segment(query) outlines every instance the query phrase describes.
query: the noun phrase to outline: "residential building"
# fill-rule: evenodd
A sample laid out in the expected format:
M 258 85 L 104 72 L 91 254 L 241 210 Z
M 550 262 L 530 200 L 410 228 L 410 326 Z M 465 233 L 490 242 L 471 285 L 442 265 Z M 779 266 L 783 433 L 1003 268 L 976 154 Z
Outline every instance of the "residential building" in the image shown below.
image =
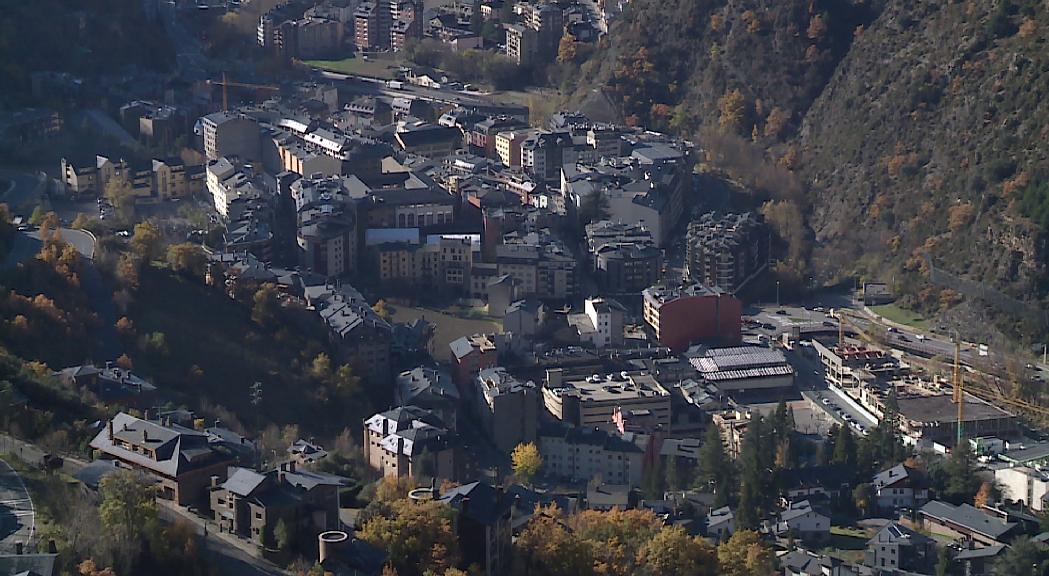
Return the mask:
M 1017 525 L 988 514 L 966 503 L 956 506 L 937 500 L 931 500 L 918 511 L 924 530 L 952 538 L 964 538 L 985 546 L 991 546 L 999 543 L 1013 532 Z
M 232 112 L 224 111 L 207 115 L 201 118 L 201 124 L 205 156 L 209 160 L 214 160 L 226 156 L 235 156 L 246 161 L 261 160 L 260 133 L 260 128 L 255 120 L 245 115 Z
M 585 378 L 565 379 L 560 369 L 547 370 L 547 383 L 543 390 L 544 407 L 556 419 L 570 425 L 607 430 L 615 430 L 614 414 L 618 411 L 627 416 L 645 416 L 653 426 L 669 430 L 671 422 L 671 395 L 653 376 L 644 372 L 622 372 L 605 375 L 595 374 Z
M 512 529 L 512 519 L 515 497 L 504 490 L 502 486 L 493 487 L 481 482 L 474 482 L 452 488 L 439 495 L 437 501 L 450 506 L 458 511 L 455 527 L 464 565 L 477 566 L 484 576 L 499 576 L 508 573 L 511 561 Z
M 456 479 L 455 436 L 434 413 L 412 406 L 405 406 L 376 414 L 365 420 L 364 445 L 366 460 L 370 467 L 388 477 L 437 478 Z
M 759 216 L 751 213 L 717 215 L 711 211 L 690 222 L 686 240 L 686 275 L 689 280 L 734 293 L 740 290 L 767 268 L 770 256 L 770 233 Z
M 157 482 L 158 488 L 157 496 L 183 506 L 200 503 L 207 500 L 206 491 L 215 475 L 221 480 L 226 479 L 227 467 L 234 463 L 233 456 L 219 447 L 209 444 L 208 434 L 177 425 L 151 421 L 147 418 L 139 418 L 120 412 L 109 421 L 90 443 L 91 448 L 102 458 L 115 461 L 120 467 L 142 472 Z
M 874 494 L 874 503 L 877 510 L 894 512 L 900 509 L 916 510 L 925 504 L 928 500 L 928 489 L 921 481 L 915 471 L 902 464 L 898 464 L 875 475 L 870 483 Z
M 787 510 L 781 511 L 773 527 L 773 533 L 780 537 L 792 537 L 803 540 L 822 541 L 830 536 L 830 518 L 814 509 L 808 500 L 789 503 Z
M 54 373 L 55 377 L 66 384 L 86 389 L 92 393 L 103 403 L 118 403 L 124 406 L 145 409 L 152 406 L 156 399 L 156 386 L 128 370 L 117 366 L 112 362 L 106 362 L 104 367 L 98 368 L 91 364 L 69 367 Z
M 521 166 L 521 144 L 534 132 L 530 130 L 509 130 L 498 133 L 496 136 L 495 148 L 497 157 L 503 166 L 512 168 Z
M 495 261 L 499 275 L 509 275 L 516 282 L 516 298 L 531 296 L 544 300 L 564 301 L 572 297 L 576 290 L 576 260 L 564 246 L 549 234 L 529 234 L 517 239 L 505 239 L 503 244 L 496 246 Z
M 795 370 L 780 350 L 756 346 L 741 346 L 726 348 L 709 348 L 695 354 L 689 353 L 689 362 L 703 380 L 714 385 L 723 392 L 730 393 L 754 390 L 789 388 L 794 384 Z
M 623 294 L 635 294 L 659 281 L 662 273 L 662 252 L 657 248 L 650 232 L 641 224 L 628 224 L 603 221 L 586 225 L 587 240 L 593 268 L 602 291 L 606 293 Z
M 1039 469 L 1023 466 L 1001 468 L 994 471 L 995 482 L 1000 486 L 1003 498 L 1021 503 L 1039 513 L 1045 509 L 1045 498 L 1049 491 L 1049 474 Z
M 867 543 L 863 565 L 876 570 L 889 572 L 900 571 L 922 574 L 930 573 L 937 562 L 937 550 L 935 540 L 896 522 L 892 522 L 879 530 Z
M 390 47 L 391 35 L 391 9 L 387 0 L 365 0 L 359 4 L 354 15 L 355 46 L 358 52 L 366 52 Z
M 457 411 L 460 398 L 460 394 L 449 374 L 442 369 L 427 367 L 418 367 L 411 370 L 401 372 L 397 378 L 395 392 L 395 399 L 401 407 L 411 405 L 435 413 L 450 430 L 456 430 Z
M 502 452 L 511 452 L 518 444 L 535 442 L 538 418 L 539 396 L 536 386 L 532 381 L 522 382 L 511 375 L 502 367 L 481 369 L 476 379 L 475 403 L 483 430 L 492 443 Z
M 262 473 L 247 468 L 231 467 L 225 482 L 220 483 L 217 476 L 213 477 L 210 489 L 210 507 L 220 531 L 246 538 L 260 548 L 275 548 L 277 544 L 275 532 L 278 523 L 283 521 L 292 534 L 308 529 L 312 531 L 333 529 L 339 527 L 339 488 L 349 483 L 345 478 L 298 469 L 295 461 L 280 464 L 277 469 Z
M 783 569 L 783 576 L 859 576 L 855 568 L 844 563 L 841 559 L 831 556 L 817 554 L 801 548 L 796 548 L 778 557 Z
M 532 132 L 521 145 L 521 165 L 524 171 L 541 181 L 558 178 L 564 159 L 564 150 L 572 146 L 571 135 L 567 132 Z
M 183 161 L 175 156 L 167 158 L 152 160 L 153 188 L 155 196 L 162 200 L 179 199 L 190 196 L 189 181 L 187 177 L 186 167 Z
M 530 342 L 539 332 L 545 320 L 545 308 L 539 300 L 531 298 L 514 301 L 508 306 L 503 315 L 503 332 L 512 334 L 516 338 L 521 338 Z
M 633 487 L 640 486 L 642 481 L 644 452 L 643 439 L 634 433 L 622 433 L 583 426 L 578 427 L 553 424 L 542 426 L 538 433 L 538 446 L 543 459 L 543 472 L 550 477 L 579 482 L 588 482 L 598 477 L 605 482 Z
M 311 465 L 327 457 L 329 453 L 319 445 L 300 438 L 292 443 L 286 450 L 290 458 L 289 462 L 296 462 L 303 465 Z
M 708 288 L 701 285 L 693 285 L 681 288 L 669 288 L 654 286 L 643 290 L 643 318 L 653 331 L 658 341 L 672 350 L 679 352 L 698 342 L 729 344 L 738 343 L 741 339 L 742 328 L 741 324 L 742 308 L 741 302 L 731 295 L 717 289 Z
M 496 137 L 500 132 L 525 128 L 528 124 L 508 116 L 495 116 L 475 123 L 468 135 L 468 141 L 471 147 L 481 154 L 488 158 L 496 158 Z
M 595 346 L 599 348 L 622 345 L 624 337 L 624 319 L 626 312 L 625 307 L 616 300 L 608 298 L 587 298 L 584 302 L 584 313 L 589 322 L 589 326 L 593 328 L 593 336 L 590 342 Z
M 735 533 L 736 525 L 734 513 L 728 505 L 723 507 L 711 510 L 706 519 L 706 536 L 720 542 L 727 540 L 731 535 Z
M 346 360 L 359 362 L 365 368 L 367 377 L 372 384 L 381 385 L 390 381 L 390 358 L 392 338 L 392 327 L 376 313 L 362 295 L 350 285 L 343 283 L 337 288 L 330 285 L 306 286 L 304 293 L 307 305 L 316 311 L 328 328 L 330 336 L 336 345 L 338 354 Z
M 450 343 L 451 355 L 451 362 L 453 366 L 453 377 L 461 392 L 468 393 L 469 387 L 478 373 L 482 370 L 494 367 L 498 361 L 498 353 L 496 343 L 491 335 L 475 334 L 468 337 L 462 337 Z
M 95 158 L 82 162 L 77 161 L 63 157 L 60 164 L 61 178 L 66 191 L 74 197 L 93 196 L 101 196 L 104 192 L 104 186 L 99 180 L 98 171 Z

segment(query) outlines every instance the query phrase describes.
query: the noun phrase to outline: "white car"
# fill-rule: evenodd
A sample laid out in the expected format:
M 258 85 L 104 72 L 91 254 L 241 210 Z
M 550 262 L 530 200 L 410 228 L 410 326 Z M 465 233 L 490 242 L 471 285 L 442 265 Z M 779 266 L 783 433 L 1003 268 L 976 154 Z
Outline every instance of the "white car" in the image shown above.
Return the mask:
M 826 398 L 824 398 L 823 397 L 822 402 L 824 405 L 830 405 L 831 403 L 830 399 Z

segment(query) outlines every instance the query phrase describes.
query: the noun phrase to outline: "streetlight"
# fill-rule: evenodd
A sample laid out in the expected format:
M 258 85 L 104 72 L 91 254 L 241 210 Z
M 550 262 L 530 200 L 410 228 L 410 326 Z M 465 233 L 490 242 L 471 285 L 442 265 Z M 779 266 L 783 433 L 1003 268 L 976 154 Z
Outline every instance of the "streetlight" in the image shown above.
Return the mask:
M 777 307 L 780 306 L 780 282 L 778 279 L 776 282 L 776 303 Z

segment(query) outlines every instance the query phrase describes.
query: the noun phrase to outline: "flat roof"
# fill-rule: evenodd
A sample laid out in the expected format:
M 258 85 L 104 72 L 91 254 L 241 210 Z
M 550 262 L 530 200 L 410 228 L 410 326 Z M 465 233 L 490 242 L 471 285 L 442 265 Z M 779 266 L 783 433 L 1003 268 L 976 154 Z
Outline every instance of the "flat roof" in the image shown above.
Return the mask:
M 902 398 L 898 399 L 899 408 L 901 415 L 910 420 L 920 422 L 939 422 L 944 423 L 957 422 L 958 407 L 948 395 Z M 964 422 L 1008 418 L 1016 417 L 1010 413 L 968 394 L 965 394 L 964 415 Z

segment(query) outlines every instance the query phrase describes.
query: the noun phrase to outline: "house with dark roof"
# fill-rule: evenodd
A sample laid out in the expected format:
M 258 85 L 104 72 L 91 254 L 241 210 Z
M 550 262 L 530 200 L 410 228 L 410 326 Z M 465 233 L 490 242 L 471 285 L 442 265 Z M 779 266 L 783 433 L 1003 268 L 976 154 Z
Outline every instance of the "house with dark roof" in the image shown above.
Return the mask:
M 734 513 L 729 506 L 725 506 L 711 510 L 706 519 L 706 530 L 705 534 L 709 537 L 719 541 L 727 540 L 735 531 L 736 526 Z
M 481 482 L 474 482 L 445 491 L 436 500 L 458 510 L 456 529 L 464 566 L 478 565 L 485 576 L 497 576 L 508 572 L 511 559 L 512 527 L 512 515 L 515 497 L 504 490 L 502 486 L 494 487 Z
M 1009 547 L 1004 544 L 997 544 L 978 548 L 972 548 L 961 551 L 951 560 L 953 565 L 960 567 L 960 572 L 951 572 L 964 574 L 968 576 L 990 576 L 994 574 L 993 569 L 998 559 Z
M 881 529 L 867 542 L 863 565 L 876 570 L 902 570 L 910 572 L 927 573 L 937 563 L 937 551 L 935 541 L 930 538 L 896 522 L 892 522 Z
M 326 530 L 338 528 L 339 488 L 349 483 L 345 478 L 299 469 L 293 460 L 282 464 L 276 469 L 262 473 L 246 468 L 230 467 L 227 481 L 220 483 L 218 476 L 213 477 L 210 488 L 210 506 L 221 531 L 245 537 L 258 546 L 272 548 L 276 545 L 274 529 L 282 519 L 294 533 L 307 530 Z
M 871 483 L 875 496 L 876 509 L 883 511 L 893 511 L 902 508 L 916 509 L 928 502 L 928 490 L 915 471 L 902 464 L 899 464 L 875 475 L 872 479 Z
M 326 576 L 380 576 L 383 572 L 388 556 L 385 551 L 363 540 L 341 531 L 327 531 L 318 534 L 318 563 Z
M 400 406 L 416 406 L 434 413 L 453 431 L 456 426 L 456 419 L 460 398 L 459 391 L 449 375 L 445 370 L 440 368 L 419 366 L 411 370 L 401 372 L 396 379 L 395 398 Z
M 371 467 L 386 476 L 399 477 L 456 479 L 457 475 L 456 462 L 457 437 L 441 420 L 435 413 L 413 406 L 404 406 L 370 416 L 364 423 L 364 445 L 366 460 Z
M 792 537 L 807 540 L 821 541 L 829 537 L 830 529 L 830 518 L 814 509 L 808 499 L 790 503 L 787 508 L 780 513 L 777 521 L 772 524 L 770 532 L 781 538 Z
M 598 476 L 607 482 L 632 486 L 640 486 L 643 473 L 645 449 L 648 443 L 645 436 L 631 432 L 621 433 L 588 426 L 572 426 L 559 423 L 542 425 L 538 431 L 539 449 L 544 461 L 544 473 L 552 477 L 576 481 L 588 481 Z
M 20 542 L 14 554 L 0 554 L 0 574 L 15 576 L 51 576 L 56 573 L 55 566 L 57 555 L 53 550 L 46 553 L 24 553 L 21 548 Z
M 779 557 L 784 576 L 857 576 L 858 572 L 839 559 L 831 556 L 817 554 L 803 549 L 794 549 Z
M 91 364 L 69 367 L 54 373 L 55 377 L 65 383 L 90 390 L 104 403 L 118 403 L 125 406 L 141 408 L 152 406 L 155 399 L 156 387 L 150 382 L 111 362 L 106 362 L 105 367 L 99 368 Z
M 206 490 L 213 475 L 225 480 L 228 466 L 234 463 L 233 455 L 221 447 L 211 443 L 206 433 L 170 423 L 167 424 L 138 418 L 122 412 L 113 417 L 89 444 L 101 458 L 113 460 L 122 468 L 141 471 L 158 482 L 159 487 L 158 496 L 184 506 L 206 499 Z
M 449 343 L 451 355 L 451 362 L 454 367 L 454 376 L 456 384 L 460 387 L 460 392 L 468 392 L 475 376 L 483 369 L 495 367 L 498 361 L 498 352 L 495 340 L 492 336 L 481 334 L 475 334 L 468 337 L 461 337 Z
M 963 538 L 984 545 L 991 546 L 999 543 L 1012 533 L 1017 524 L 1004 521 L 985 513 L 969 504 L 954 506 L 948 503 L 932 499 L 920 509 L 919 516 L 925 529 L 931 532 L 955 538 Z

